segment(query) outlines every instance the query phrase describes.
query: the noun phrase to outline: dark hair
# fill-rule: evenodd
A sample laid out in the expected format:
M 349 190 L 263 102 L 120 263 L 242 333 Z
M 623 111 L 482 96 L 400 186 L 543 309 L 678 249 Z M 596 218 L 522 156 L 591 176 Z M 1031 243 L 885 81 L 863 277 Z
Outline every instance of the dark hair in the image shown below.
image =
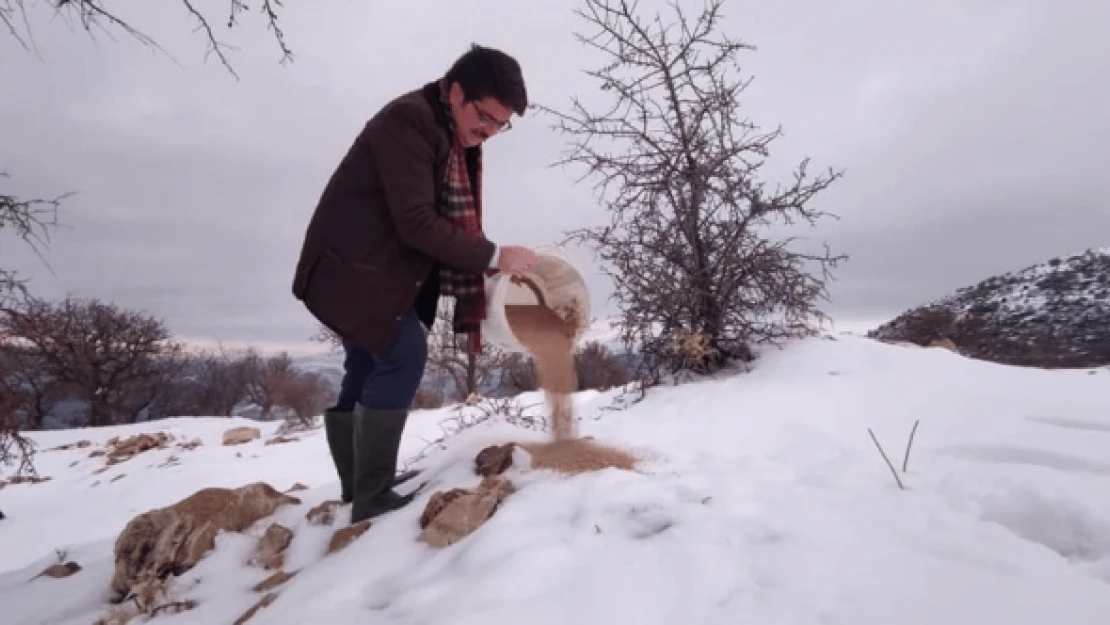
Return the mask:
M 444 76 L 448 84 L 455 82 L 459 83 L 467 100 L 478 100 L 491 96 L 521 116 L 528 106 L 527 92 L 519 63 L 513 57 L 494 49 L 472 44 L 471 48 L 456 60 Z

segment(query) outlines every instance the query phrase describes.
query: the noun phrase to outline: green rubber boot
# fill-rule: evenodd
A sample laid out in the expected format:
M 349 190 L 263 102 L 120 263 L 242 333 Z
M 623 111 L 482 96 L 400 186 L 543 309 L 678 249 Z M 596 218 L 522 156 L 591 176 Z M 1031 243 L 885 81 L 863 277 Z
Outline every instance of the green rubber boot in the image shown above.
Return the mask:
M 348 411 L 328 410 L 324 416 L 324 421 L 327 443 L 340 480 L 342 501 L 349 504 L 352 500 L 352 488 L 354 467 L 353 412 Z
M 396 467 L 400 444 L 408 414 L 406 409 L 368 409 L 357 403 L 353 414 L 354 434 L 354 466 L 352 488 L 353 497 L 351 515 L 352 524 L 401 508 L 411 502 L 415 496 L 415 492 L 401 496 L 392 489 L 397 480 Z

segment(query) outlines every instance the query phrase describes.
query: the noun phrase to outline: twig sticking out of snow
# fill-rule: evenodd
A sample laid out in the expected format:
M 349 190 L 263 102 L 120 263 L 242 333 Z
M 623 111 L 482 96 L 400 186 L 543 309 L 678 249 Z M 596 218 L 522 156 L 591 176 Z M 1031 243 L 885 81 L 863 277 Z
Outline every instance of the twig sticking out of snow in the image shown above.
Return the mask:
M 871 428 L 868 428 L 868 432 L 879 452 L 889 468 L 899 488 L 903 490 L 905 489 L 904 485 L 900 479 L 895 468 L 890 461 Z
M 542 404 L 522 405 L 517 397 L 499 398 L 475 398 L 471 402 L 458 405 L 454 416 L 441 420 L 439 424 L 442 434 L 434 440 L 426 441 L 425 447 L 403 464 L 402 470 L 408 470 L 416 463 L 424 459 L 433 448 L 442 448 L 447 439 L 458 434 L 467 429 L 489 421 L 495 418 L 500 418 L 510 424 L 527 429 L 544 431 L 548 429 L 547 419 L 542 416 L 528 414 L 530 410 Z
M 910 434 L 904 456 L 902 467 L 902 472 L 906 474 L 910 452 L 914 439 L 915 434 L 919 424 L 919 420 L 916 420 Z

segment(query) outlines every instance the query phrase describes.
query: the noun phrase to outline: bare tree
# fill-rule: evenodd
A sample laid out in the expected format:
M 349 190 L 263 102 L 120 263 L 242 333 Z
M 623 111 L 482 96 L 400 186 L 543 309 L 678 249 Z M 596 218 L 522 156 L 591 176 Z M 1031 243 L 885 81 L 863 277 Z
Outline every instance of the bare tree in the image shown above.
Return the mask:
M 55 17 L 76 25 L 93 37 L 98 30 L 107 33 L 119 32 L 128 35 L 141 43 L 170 56 L 160 45 L 123 14 L 110 8 L 109 0 L 51 0 L 29 3 L 24 0 L 0 0 L 0 22 L 24 49 L 32 50 L 35 46 L 28 17 L 29 5 L 39 8 L 44 5 L 54 12 Z M 173 0 L 195 22 L 195 30 L 203 34 L 207 47 L 207 54 L 215 55 L 228 72 L 239 79 L 225 52 L 232 47 L 219 39 L 217 25 L 225 19 L 227 31 L 233 29 L 252 8 L 246 0 L 228 0 L 222 14 L 210 15 L 198 8 L 199 0 Z M 294 55 L 287 43 L 280 25 L 283 0 L 259 0 L 254 6 L 274 38 L 280 51 L 280 63 L 292 62 Z
M 311 336 L 310 340 L 323 343 L 329 347 L 332 351 L 340 351 L 343 347 L 343 340 L 341 336 L 333 330 L 322 324 L 318 324 L 316 333 Z
M 17 464 L 16 473 L 35 473 L 33 461 L 35 450 L 35 443 L 20 432 L 19 416 L 21 412 L 20 396 L 7 392 L 7 389 L 0 388 L 0 467 L 12 464 Z
M 16 342 L 0 338 L 0 393 L 9 398 L 8 408 L 19 411 L 22 429 L 41 429 L 44 418 L 50 414 L 59 401 L 66 397 L 65 384 L 51 373 L 38 350 Z
M 40 419 L 47 397 L 46 381 L 36 376 L 28 379 L 18 374 L 21 369 L 12 370 L 5 367 L 6 374 L 0 382 L 0 466 L 18 461 L 20 471 L 34 471 L 33 460 L 34 444 L 20 433 L 21 421 Z M 50 231 L 57 226 L 57 211 L 64 196 L 52 199 L 30 199 L 0 192 L 0 240 L 9 234 L 28 245 L 41 259 L 43 250 L 48 244 Z M 28 295 L 26 280 L 21 278 L 15 270 L 0 266 L 0 308 L 17 304 Z M 11 351 L 12 339 L 0 330 L 0 348 L 4 349 L 3 357 L 9 363 L 16 356 L 22 357 L 25 353 Z M 0 171 L 0 179 L 7 179 L 9 175 Z
M 49 375 L 73 388 L 77 398 L 85 402 L 88 408 L 87 425 L 98 426 L 134 420 L 151 395 L 149 389 L 162 383 L 166 375 L 164 359 L 181 349 L 170 341 L 169 333 L 162 321 L 142 312 L 123 309 L 113 304 L 91 299 L 66 298 L 58 303 L 28 296 L 19 304 L 0 308 L 0 336 L 25 344 L 35 351 Z
M 302 427 L 310 427 L 315 417 L 323 412 L 334 395 L 333 390 L 320 375 L 312 372 L 287 370 L 270 381 L 274 404 L 287 409 L 286 419 Z
M 806 204 L 842 174 L 832 171 L 810 179 L 807 159 L 800 163 L 790 184 L 770 190 L 755 177 L 780 129 L 764 132 L 740 114 L 739 97 L 751 80 L 737 77 L 737 56 L 753 47 L 718 33 L 722 0 L 708 0 L 700 13 L 691 19 L 677 2 L 669 3 L 674 22 L 640 17 L 636 4 L 621 0 L 584 0 L 585 6 L 576 12 L 593 31 L 576 39 L 604 57 L 600 68 L 586 73 L 598 82 L 599 93 L 613 101 L 598 113 L 590 110 L 575 97 L 568 113 L 538 106 L 556 118 L 555 129 L 569 136 L 570 150 L 558 164 L 584 166 L 583 178 L 593 177 L 611 221 L 605 226 L 571 231 L 566 240 L 592 245 L 615 283 L 614 298 L 622 313 L 624 343 L 644 356 L 643 382 L 656 381 L 663 369 L 709 372 L 734 359 L 751 360 L 753 344 L 792 336 L 792 328 L 809 318 L 823 318 L 814 301 L 827 296 L 824 283 L 832 267 L 847 257 L 791 250 L 795 237 L 773 240 L 763 230 L 774 224 L 814 223 L 825 214 Z
M 239 361 L 244 372 L 249 378 L 247 385 L 247 398 L 260 408 L 260 419 L 267 420 L 281 416 L 298 421 L 303 425 L 311 425 L 312 419 L 326 408 L 327 403 L 333 398 L 334 390 L 323 377 L 315 373 L 298 369 L 292 357 L 285 352 L 266 357 L 251 348 Z
M 579 390 L 595 389 L 603 391 L 630 383 L 631 377 L 628 368 L 620 362 L 618 358 L 602 344 L 596 341 L 591 341 L 580 348 L 575 355 L 575 364 Z
M 502 360 L 500 369 L 501 373 L 501 381 L 500 386 L 514 393 L 535 391 L 540 387 L 533 359 L 527 355 L 519 353 L 507 353 Z
M 184 404 L 174 412 L 180 415 L 197 415 L 230 416 L 235 408 L 248 396 L 253 381 L 258 374 L 260 360 L 257 353 L 249 352 L 245 355 L 220 345 L 215 350 L 195 353 L 190 356 L 189 363 L 180 379 L 182 387 L 179 391 Z
M 468 335 L 456 335 L 452 329 L 453 305 L 452 300 L 442 300 L 437 310 L 436 320 L 429 337 L 427 368 L 429 372 L 446 374 L 453 382 L 456 400 L 463 401 L 473 394 L 479 394 L 480 389 L 489 385 L 495 379 L 501 368 L 505 353 L 483 340 L 481 353 L 475 353 L 468 349 Z

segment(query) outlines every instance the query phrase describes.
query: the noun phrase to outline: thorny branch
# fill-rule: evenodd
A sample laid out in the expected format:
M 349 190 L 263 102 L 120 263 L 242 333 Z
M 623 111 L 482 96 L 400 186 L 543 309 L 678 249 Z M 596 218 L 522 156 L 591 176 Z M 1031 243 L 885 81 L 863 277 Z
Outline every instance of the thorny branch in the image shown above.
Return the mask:
M 568 113 L 537 106 L 555 119 L 554 128 L 569 137 L 571 147 L 557 165 L 576 165 L 584 169 L 581 179 L 594 178 L 594 188 L 610 216 L 608 225 L 571 231 L 566 240 L 591 244 L 615 285 L 614 297 L 622 311 L 625 344 L 643 354 L 645 364 L 708 372 L 733 359 L 751 360 L 750 344 L 777 341 L 812 331 L 808 321 L 825 319 L 814 302 L 827 296 L 825 285 L 830 269 L 847 257 L 824 252 L 804 252 L 791 249 L 798 237 L 770 241 L 760 230 L 773 225 L 813 224 L 829 214 L 809 206 L 810 201 L 843 174 L 833 171 L 810 177 L 808 159 L 801 161 L 790 183 L 770 189 L 757 178 L 771 143 L 782 134 L 777 128 L 766 133 L 740 115 L 739 97 L 751 81 L 737 76 L 739 55 L 755 48 L 718 33 L 723 0 L 709 0 L 698 16 L 688 16 L 677 2 L 670 2 L 674 23 L 640 17 L 636 4 L 623 0 L 587 0 L 577 13 L 594 32 L 575 35 L 578 41 L 601 56 L 600 68 L 586 72 L 612 101 L 595 112 L 575 97 Z
M 28 199 L 6 194 L 0 192 L 0 236 L 9 233 L 28 244 L 34 253 L 42 259 L 42 250 L 48 246 L 50 231 L 58 226 L 58 211 L 62 202 L 69 194 L 51 199 Z M 26 293 L 25 281 L 18 278 L 16 271 L 0 268 L 0 306 L 12 297 Z M 0 178 L 5 179 L 9 177 L 7 173 L 0 171 Z
M 868 428 L 868 432 L 872 440 L 888 467 L 900 489 L 905 489 L 904 485 L 898 475 L 898 473 L 871 428 Z M 914 424 L 909 435 L 903 458 L 902 469 L 902 473 L 906 473 L 907 471 L 910 454 L 914 440 L 915 435 L 919 425 L 919 420 L 915 420 Z
M 96 30 L 108 33 L 119 31 L 146 45 L 169 55 L 152 37 L 133 25 L 127 18 L 107 8 L 108 0 L 46 0 L 45 4 L 52 8 L 56 17 L 66 20 L 71 20 L 92 36 Z M 214 54 L 230 74 L 238 80 L 238 75 L 232 67 L 225 51 L 232 47 L 221 42 L 213 25 L 215 20 L 198 9 L 196 0 L 177 0 L 195 22 L 195 32 L 202 33 L 207 45 L 206 56 Z M 28 15 L 27 0 L 0 0 L 0 20 L 9 32 L 24 49 L 29 50 L 35 48 Z M 280 63 L 292 62 L 294 55 L 287 43 L 284 31 L 280 27 L 280 12 L 284 9 L 283 0 L 259 0 L 258 13 L 265 20 L 267 28 L 273 35 L 281 54 Z M 239 23 L 241 15 L 252 10 L 245 0 L 228 0 L 226 29 L 230 30 Z

